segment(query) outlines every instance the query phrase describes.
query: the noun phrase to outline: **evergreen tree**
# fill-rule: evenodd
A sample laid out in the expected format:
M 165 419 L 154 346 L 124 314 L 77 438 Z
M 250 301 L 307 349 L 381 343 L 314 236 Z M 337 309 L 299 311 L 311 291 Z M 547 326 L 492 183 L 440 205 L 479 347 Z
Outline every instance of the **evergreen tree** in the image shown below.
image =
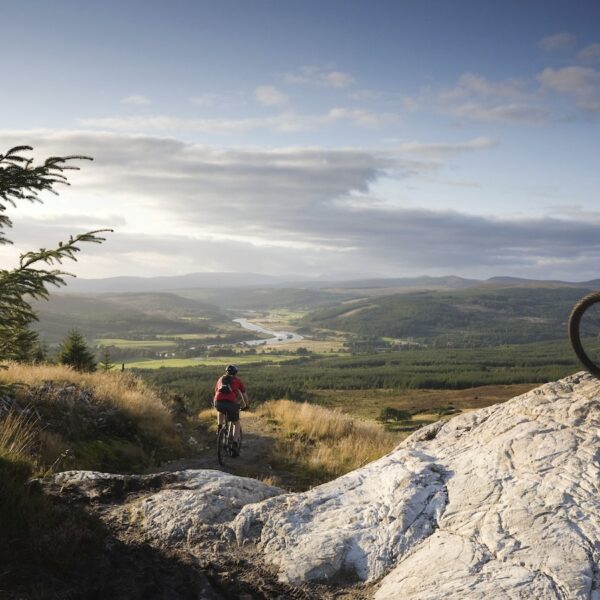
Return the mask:
M 82 335 L 77 330 L 73 329 L 69 333 L 59 348 L 57 355 L 57 359 L 60 364 L 68 365 L 82 372 L 91 372 L 96 370 L 96 363 L 94 353 L 90 351 Z
M 114 364 L 111 360 L 109 349 L 107 347 L 103 347 L 100 362 L 100 366 L 103 371 L 106 372 L 110 371 L 113 368 Z
M 37 319 L 30 304 L 31 300 L 48 298 L 48 287 L 65 285 L 64 277 L 69 274 L 55 268 L 47 268 L 61 263 L 65 259 L 76 260 L 80 242 L 101 243 L 105 239 L 97 235 L 107 230 L 97 230 L 70 237 L 67 242 L 60 242 L 55 249 L 42 249 L 21 255 L 17 266 L 12 269 L 0 269 L 0 360 L 12 360 L 25 361 L 34 359 L 38 344 L 37 334 L 29 328 L 31 323 Z M 0 154 L 0 245 L 12 243 L 5 236 L 2 230 L 13 226 L 10 218 L 4 214 L 9 206 L 15 207 L 19 201 L 40 202 L 39 192 L 49 191 L 56 194 L 55 185 L 68 183 L 64 171 L 78 168 L 67 163 L 75 159 L 87 159 L 83 156 L 51 157 L 35 167 L 33 159 L 25 157 L 22 153 L 33 150 L 28 145 L 11 148 L 6 154 Z

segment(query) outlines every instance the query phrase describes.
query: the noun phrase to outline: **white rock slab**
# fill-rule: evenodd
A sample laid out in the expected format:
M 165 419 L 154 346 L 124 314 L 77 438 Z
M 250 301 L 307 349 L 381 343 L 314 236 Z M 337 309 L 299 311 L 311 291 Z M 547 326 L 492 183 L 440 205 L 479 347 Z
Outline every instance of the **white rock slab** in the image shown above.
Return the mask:
M 177 473 L 181 482 L 173 489 L 164 489 L 143 499 L 138 507 L 143 517 L 142 525 L 150 535 L 164 543 L 172 542 L 187 538 L 190 532 L 201 526 L 215 526 L 229 522 L 237 515 L 243 506 L 262 501 L 284 492 L 280 489 L 253 479 L 231 475 L 217 470 L 188 470 Z
M 293 583 L 355 578 L 372 582 L 382 579 L 376 598 L 380 600 L 395 598 L 600 598 L 600 437 L 600 381 L 579 374 L 539 388 L 506 403 L 464 415 L 414 435 L 386 457 L 330 483 L 301 494 L 276 496 L 259 504 L 245 506 L 233 523 L 239 543 L 253 539 L 268 561 L 277 566 L 281 580 Z

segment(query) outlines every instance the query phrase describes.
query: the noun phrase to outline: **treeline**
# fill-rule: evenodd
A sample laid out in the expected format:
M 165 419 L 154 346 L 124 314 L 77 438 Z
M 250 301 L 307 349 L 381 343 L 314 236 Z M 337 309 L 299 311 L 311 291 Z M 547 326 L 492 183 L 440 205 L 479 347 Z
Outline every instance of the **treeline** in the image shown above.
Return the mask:
M 252 399 L 256 402 L 284 398 L 299 400 L 311 400 L 314 390 L 421 389 L 461 389 L 485 385 L 500 385 L 520 383 L 541 383 L 560 378 L 578 369 L 572 350 L 566 341 L 475 349 L 417 349 L 371 355 L 323 358 L 304 357 L 278 365 L 257 363 L 245 365 L 240 374 L 248 386 Z M 221 368 L 196 366 L 187 368 L 166 368 L 142 371 L 143 377 L 150 382 L 184 394 L 193 410 L 211 406 L 214 382 L 223 373 Z

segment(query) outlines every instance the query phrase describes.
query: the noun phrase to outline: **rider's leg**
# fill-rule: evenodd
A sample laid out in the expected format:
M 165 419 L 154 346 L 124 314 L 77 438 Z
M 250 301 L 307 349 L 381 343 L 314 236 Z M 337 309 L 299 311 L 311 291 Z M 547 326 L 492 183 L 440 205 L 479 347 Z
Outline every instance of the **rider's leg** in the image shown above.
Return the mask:
M 224 425 L 225 419 L 225 415 L 222 413 L 218 411 L 217 412 L 217 426 L 218 424 L 217 430 L 221 430 L 219 429 Z
M 233 423 L 233 438 L 235 442 L 239 444 L 240 437 L 241 431 L 241 425 L 239 420 Z

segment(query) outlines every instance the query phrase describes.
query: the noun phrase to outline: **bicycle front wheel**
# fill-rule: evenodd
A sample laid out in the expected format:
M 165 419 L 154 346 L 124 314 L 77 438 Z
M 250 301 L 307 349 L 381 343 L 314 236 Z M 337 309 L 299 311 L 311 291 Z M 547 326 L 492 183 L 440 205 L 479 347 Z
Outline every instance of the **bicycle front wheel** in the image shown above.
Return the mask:
M 218 461 L 221 466 L 225 466 L 225 457 L 228 453 L 228 444 L 227 427 L 223 426 L 220 430 L 218 435 L 217 442 L 217 453 Z
M 581 362 L 590 373 L 596 377 L 600 378 L 600 365 L 590 357 L 589 346 L 587 351 L 582 341 L 584 329 L 582 326 L 582 320 L 585 313 L 593 306 L 600 303 L 600 292 L 594 292 L 582 298 L 574 307 L 569 318 L 568 330 L 571 343 L 575 353 Z M 599 318 L 595 316 L 596 322 Z M 587 314 L 590 315 L 591 311 Z

